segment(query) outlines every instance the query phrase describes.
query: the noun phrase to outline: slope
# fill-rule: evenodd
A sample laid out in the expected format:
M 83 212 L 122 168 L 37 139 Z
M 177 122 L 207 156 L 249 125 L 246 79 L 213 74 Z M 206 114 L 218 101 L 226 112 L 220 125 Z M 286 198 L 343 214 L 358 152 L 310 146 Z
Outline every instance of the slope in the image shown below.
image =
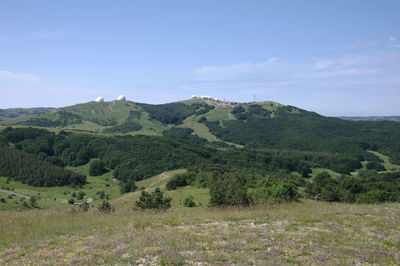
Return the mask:
M 55 108 L 10 108 L 8 109 L 0 109 L 0 122 L 5 120 L 17 118 L 23 116 L 30 115 L 34 115 L 46 113 L 50 112 Z

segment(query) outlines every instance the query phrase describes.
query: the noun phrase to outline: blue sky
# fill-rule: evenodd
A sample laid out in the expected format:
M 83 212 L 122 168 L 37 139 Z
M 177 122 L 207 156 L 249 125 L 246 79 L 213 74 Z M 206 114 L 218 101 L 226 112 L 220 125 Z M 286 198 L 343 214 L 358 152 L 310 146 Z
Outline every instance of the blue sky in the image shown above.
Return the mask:
M 99 96 L 111 101 L 123 93 L 131 101 L 151 103 L 165 103 L 189 98 L 192 94 L 205 95 L 244 102 L 253 100 L 255 94 L 258 101 L 271 100 L 331 116 L 346 115 L 400 115 L 400 1 L 353 1 L 349 0 L 343 1 L 196 1 L 192 0 L 172 1 L 116 1 L 66 0 L 62 1 L 20 0 L 1 0 L 0 5 L 0 108 L 52 106 L 57 107 L 90 101 Z

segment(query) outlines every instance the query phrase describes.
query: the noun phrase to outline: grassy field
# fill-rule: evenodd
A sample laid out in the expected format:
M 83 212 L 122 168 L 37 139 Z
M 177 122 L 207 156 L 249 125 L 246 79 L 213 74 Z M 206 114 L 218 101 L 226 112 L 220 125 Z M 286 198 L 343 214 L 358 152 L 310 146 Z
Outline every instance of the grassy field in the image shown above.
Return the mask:
M 89 164 L 78 167 L 69 167 L 69 168 L 83 173 L 88 176 L 86 185 L 79 187 L 66 186 L 58 187 L 35 187 L 16 181 L 8 179 L 4 177 L 0 177 L 0 189 L 7 191 L 6 195 L 0 194 L 0 198 L 6 198 L 6 203 L 0 203 L 0 210 L 19 210 L 39 208 L 44 209 L 62 209 L 69 208 L 74 205 L 69 204 L 68 200 L 72 198 L 74 199 L 75 206 L 79 206 L 83 202 L 87 201 L 89 197 L 93 201 L 90 203 L 94 206 L 99 204 L 103 200 L 100 192 L 104 191 L 104 199 L 114 199 L 121 196 L 119 192 L 119 188 L 118 184 L 112 181 L 112 171 L 96 177 L 89 176 Z M 24 205 L 20 198 L 15 196 L 11 200 L 8 197 L 10 193 L 17 193 L 29 197 L 36 197 L 38 206 L 34 207 L 29 204 L 24 206 Z M 75 193 L 84 192 L 87 197 L 80 200 L 73 196 L 74 191 Z M 26 203 L 30 203 L 27 199 Z
M 174 208 L 167 212 L 150 212 L 119 210 L 109 214 L 103 214 L 94 209 L 86 213 L 49 210 L 35 210 L 23 212 L 0 211 L 0 264 L 42 264 L 46 265 L 65 264 L 100 264 L 105 265 L 128 264 L 159 265 L 221 265 L 316 264 L 343 265 L 357 264 L 398 265 L 400 261 L 400 228 L 399 224 L 400 204 L 364 205 L 335 204 L 320 202 L 308 201 L 304 203 L 293 203 L 246 208 L 209 209 L 205 208 Z
M 368 152 L 372 153 L 384 161 L 384 167 L 385 167 L 387 171 L 398 171 L 400 170 L 400 166 L 392 163 L 390 162 L 390 158 L 387 156 L 378 152 L 369 150 Z
M 88 264 L 115 265 L 238 265 L 303 264 L 352 265 L 357 264 L 400 265 L 400 203 L 369 205 L 321 202 L 306 200 L 301 202 L 267 205 L 248 208 L 208 208 L 209 194 L 207 189 L 188 186 L 172 191 L 165 191 L 166 182 L 175 175 L 185 173 L 185 168 L 167 172 L 136 183 L 139 188 L 150 192 L 158 186 L 164 191 L 164 195 L 172 198 L 172 208 L 165 212 L 135 210 L 135 202 L 139 199 L 141 191 L 120 195 L 118 183 L 112 182 L 112 171 L 97 177 L 88 177 L 88 184 L 81 187 L 63 187 L 37 188 L 0 177 L 0 199 L 5 199 L 4 203 L 0 202 L 0 265 L 65 265 Z M 93 201 L 87 213 L 80 210 L 78 205 L 88 199 L 76 200 L 75 205 L 67 204 L 74 192 L 84 191 Z M 98 191 L 104 191 L 114 210 L 110 213 L 102 213 L 96 208 L 102 200 Z M 190 195 L 198 206 L 186 209 L 181 202 Z M 89 169 L 88 165 L 70 168 L 88 175 Z M 37 207 L 31 206 L 29 197 L 37 197 Z M 314 168 L 312 176 L 328 169 Z M 333 176 L 339 175 L 331 170 Z

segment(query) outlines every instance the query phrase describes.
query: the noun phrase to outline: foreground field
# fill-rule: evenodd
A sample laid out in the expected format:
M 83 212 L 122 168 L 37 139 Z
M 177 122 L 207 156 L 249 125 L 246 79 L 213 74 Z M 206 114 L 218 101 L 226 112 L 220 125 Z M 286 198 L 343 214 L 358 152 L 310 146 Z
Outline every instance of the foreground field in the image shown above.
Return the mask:
M 46 265 L 63 264 L 102 264 L 106 265 L 123 264 L 163 265 L 200 264 L 224 265 L 233 264 L 253 264 L 260 265 L 281 263 L 286 264 L 327 264 L 342 265 L 362 263 L 385 265 L 400 264 L 400 204 L 363 205 L 334 204 L 308 201 L 304 203 L 292 203 L 266 206 L 249 209 L 211 209 L 197 208 L 191 209 L 177 208 L 164 213 L 129 211 L 116 211 L 110 214 L 102 214 L 93 209 L 86 213 L 72 213 L 53 210 L 36 210 L 21 212 L 0 212 L 0 239 L 1 243 L 0 264 L 42 264 Z

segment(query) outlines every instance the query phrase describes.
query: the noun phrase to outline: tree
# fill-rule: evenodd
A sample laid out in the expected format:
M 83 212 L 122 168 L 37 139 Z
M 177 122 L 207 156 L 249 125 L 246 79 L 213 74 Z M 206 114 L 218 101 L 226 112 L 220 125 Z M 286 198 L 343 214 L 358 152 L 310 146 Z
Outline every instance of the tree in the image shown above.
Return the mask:
M 105 165 L 102 161 L 98 160 L 95 160 L 91 162 L 89 168 L 89 174 L 92 176 L 98 176 L 103 174 L 107 172 L 107 168 L 106 170 Z
M 157 188 L 151 193 L 149 193 L 143 190 L 140 196 L 139 201 L 136 201 L 135 205 L 139 208 L 142 209 L 150 209 L 165 210 L 171 207 L 171 198 L 166 198 L 163 196 L 163 192 L 158 188 Z
M 119 183 L 120 189 L 120 193 L 127 193 L 135 191 L 137 188 L 136 184 L 135 184 L 134 180 L 130 179 L 124 182 L 123 181 Z

